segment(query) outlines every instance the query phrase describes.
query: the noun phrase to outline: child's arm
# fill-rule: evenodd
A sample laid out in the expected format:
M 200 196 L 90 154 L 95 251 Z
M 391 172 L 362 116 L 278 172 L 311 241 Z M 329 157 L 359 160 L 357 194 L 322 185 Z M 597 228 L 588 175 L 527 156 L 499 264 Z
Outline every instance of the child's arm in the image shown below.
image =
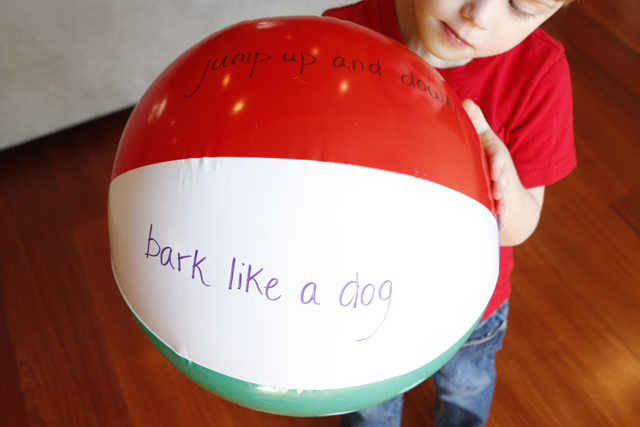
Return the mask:
M 488 124 L 478 106 L 469 100 L 464 100 L 463 105 L 474 125 L 487 155 L 493 195 L 496 202 L 496 211 L 499 217 L 500 237 L 500 245 L 505 246 L 513 246 L 523 243 L 533 232 L 537 226 L 539 220 L 544 198 L 544 186 L 527 189 L 522 185 L 510 154 L 505 144 L 497 137 Z

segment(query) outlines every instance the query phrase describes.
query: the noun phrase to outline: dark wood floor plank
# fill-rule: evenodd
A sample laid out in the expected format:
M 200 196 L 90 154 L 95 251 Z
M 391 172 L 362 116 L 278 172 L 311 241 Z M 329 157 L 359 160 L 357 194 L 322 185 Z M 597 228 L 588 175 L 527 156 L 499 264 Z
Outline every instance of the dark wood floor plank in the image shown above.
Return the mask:
M 13 159 L 12 166 L 4 162 L 2 171 L 20 170 L 21 180 L 8 180 L 12 188 L 2 187 L 4 207 L 3 218 L 5 225 L 2 236 L 11 236 L 15 245 L 7 255 L 3 254 L 3 291 L 5 308 L 20 371 L 31 423 L 54 425 L 96 425 L 100 422 L 110 423 L 111 416 L 124 407 L 119 391 L 110 379 L 112 373 L 108 359 L 103 356 L 108 353 L 89 303 L 85 278 L 82 274 L 69 232 L 76 213 L 67 209 L 54 178 L 45 150 L 59 144 L 55 141 L 28 148 L 31 155 Z
M 628 197 L 611 204 L 613 210 L 622 220 L 626 222 L 630 230 L 634 232 L 636 235 L 640 236 L 640 194 L 635 193 Z
M 7 425 L 16 426 L 28 426 L 28 420 L 27 408 L 21 380 L 20 372 L 17 363 L 17 354 L 11 338 L 11 333 L 5 308 L 7 304 L 5 302 L 5 288 L 1 286 L 0 299 L 0 378 L 2 378 L 2 387 L 0 387 L 0 410 Z M 13 242 L 8 234 L 0 234 L 6 240 L 1 246 L 10 246 Z M 6 206 L 1 196 L 0 199 L 0 212 L 6 212 Z M 0 256 L 8 255 L 5 251 L 1 251 Z M 4 281 L 9 279 L 3 273 L 0 277 L 5 278 Z M 2 216 L 2 221 L 5 221 L 6 217 Z M 12 252 L 17 248 L 11 248 Z
M 616 39 L 620 40 L 631 48 L 636 55 L 640 54 L 640 26 L 637 25 L 637 18 L 640 14 L 640 3 L 626 0 L 613 0 L 604 2 L 588 1 L 583 1 L 579 8 L 579 11 L 591 17 L 592 20 L 608 28 L 610 32 L 614 34 Z

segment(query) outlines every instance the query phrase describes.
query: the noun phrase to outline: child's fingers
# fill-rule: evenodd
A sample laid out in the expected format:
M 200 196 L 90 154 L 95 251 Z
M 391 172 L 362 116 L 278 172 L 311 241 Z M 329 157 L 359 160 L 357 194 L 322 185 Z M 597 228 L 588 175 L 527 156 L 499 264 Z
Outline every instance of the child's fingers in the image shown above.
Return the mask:
M 469 99 L 465 99 L 462 104 L 467 114 L 471 120 L 473 124 L 476 131 L 480 137 L 483 144 L 482 137 L 484 133 L 491 130 L 481 110 L 474 102 Z
M 506 147 L 493 131 L 484 117 L 480 108 L 470 100 L 463 100 L 463 105 L 477 132 L 487 155 L 489 166 L 489 172 L 492 183 L 492 194 L 496 204 L 496 212 L 498 216 L 498 223 L 500 232 L 506 230 L 506 219 L 508 196 L 509 170 L 507 166 L 510 156 Z

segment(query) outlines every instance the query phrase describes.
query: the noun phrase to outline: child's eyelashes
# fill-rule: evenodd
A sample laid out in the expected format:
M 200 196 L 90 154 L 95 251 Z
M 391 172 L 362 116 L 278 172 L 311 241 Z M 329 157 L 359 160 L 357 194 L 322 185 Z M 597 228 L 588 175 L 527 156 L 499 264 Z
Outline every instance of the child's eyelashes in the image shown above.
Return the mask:
M 526 19 L 534 18 L 535 16 L 534 14 L 526 12 L 518 5 L 516 1 L 512 0 L 509 0 L 509 5 L 511 9 L 519 18 Z

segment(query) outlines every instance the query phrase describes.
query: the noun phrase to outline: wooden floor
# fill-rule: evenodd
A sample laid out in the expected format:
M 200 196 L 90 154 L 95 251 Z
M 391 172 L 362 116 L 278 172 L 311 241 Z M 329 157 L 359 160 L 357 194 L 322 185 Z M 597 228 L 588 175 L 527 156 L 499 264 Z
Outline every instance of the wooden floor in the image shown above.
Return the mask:
M 542 221 L 534 237 L 518 248 L 509 329 L 504 348 L 498 358 L 499 377 L 490 426 L 640 426 L 640 24 L 640 3 L 636 0 L 582 0 L 554 18 L 545 28 L 565 43 L 573 74 L 579 168 L 566 179 L 548 189 Z M 130 109 L 0 153 L 0 424 L 8 426 L 337 426 L 338 417 L 298 419 L 263 414 L 230 404 L 192 384 L 167 363 L 142 335 L 119 294 L 110 271 L 106 205 L 111 165 L 120 135 Z M 403 426 L 431 425 L 433 388 L 428 380 L 407 394 Z

